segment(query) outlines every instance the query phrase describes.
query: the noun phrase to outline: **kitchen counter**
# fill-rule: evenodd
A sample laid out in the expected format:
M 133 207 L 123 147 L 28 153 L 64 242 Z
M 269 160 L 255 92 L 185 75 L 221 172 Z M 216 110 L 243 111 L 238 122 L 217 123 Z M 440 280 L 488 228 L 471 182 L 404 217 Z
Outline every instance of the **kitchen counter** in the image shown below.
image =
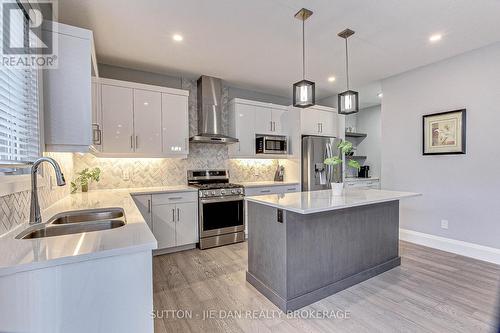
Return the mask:
M 259 181 L 255 182 L 239 182 L 237 183 L 247 188 L 258 187 L 278 186 L 297 185 L 301 183 L 297 182 L 292 182 L 266 181 Z
M 187 186 L 166 186 L 160 187 L 100 190 L 69 195 L 42 211 L 42 218 L 44 222 L 49 220 L 52 216 L 66 211 L 88 209 L 118 207 L 125 211 L 126 225 L 115 229 L 35 239 L 14 239 L 20 232 L 29 226 L 26 222 L 0 237 L 0 276 L 31 270 L 94 259 L 156 249 L 157 245 L 156 240 L 132 199 L 131 194 L 167 193 L 172 192 L 197 191 L 198 190 Z
M 301 214 L 308 214 L 328 211 L 379 203 L 397 200 L 421 195 L 417 193 L 368 189 L 345 189 L 343 194 L 339 196 L 334 196 L 331 190 L 326 190 L 306 192 L 300 192 L 280 194 L 264 195 L 244 198 L 246 201 L 253 202 Z
M 283 311 L 294 311 L 400 265 L 401 261 L 399 254 L 399 200 L 403 198 L 416 197 L 418 193 L 376 190 L 349 189 L 339 196 L 334 196 L 331 190 L 292 193 L 247 197 L 248 249 L 248 268 L 245 279 Z

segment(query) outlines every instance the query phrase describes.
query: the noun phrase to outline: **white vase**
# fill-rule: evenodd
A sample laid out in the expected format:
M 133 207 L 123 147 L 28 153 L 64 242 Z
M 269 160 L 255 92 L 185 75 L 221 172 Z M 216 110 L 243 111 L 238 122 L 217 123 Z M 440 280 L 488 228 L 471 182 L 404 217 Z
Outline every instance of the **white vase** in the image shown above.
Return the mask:
M 333 195 L 337 195 L 338 196 L 342 195 L 344 186 L 344 183 L 336 183 L 332 182 L 331 184 L 331 188 Z

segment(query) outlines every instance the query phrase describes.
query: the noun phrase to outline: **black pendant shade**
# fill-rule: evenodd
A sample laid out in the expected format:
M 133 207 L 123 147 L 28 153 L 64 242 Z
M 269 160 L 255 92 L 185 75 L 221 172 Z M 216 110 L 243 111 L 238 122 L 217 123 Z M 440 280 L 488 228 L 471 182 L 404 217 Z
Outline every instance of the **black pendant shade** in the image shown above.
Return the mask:
M 297 82 L 293 85 L 293 107 L 306 108 L 315 105 L 315 83 L 311 81 L 306 80 L 302 80 Z
M 300 81 L 293 84 L 293 107 L 306 108 L 315 105 L 315 83 L 311 81 L 305 79 L 305 29 L 304 22 L 314 13 L 307 9 L 303 8 L 295 14 L 295 18 L 296 18 L 302 21 L 302 67 L 303 80 Z
M 348 90 L 339 94 L 338 95 L 338 113 L 346 115 L 356 113 L 359 111 L 359 103 L 358 92 L 350 90 Z

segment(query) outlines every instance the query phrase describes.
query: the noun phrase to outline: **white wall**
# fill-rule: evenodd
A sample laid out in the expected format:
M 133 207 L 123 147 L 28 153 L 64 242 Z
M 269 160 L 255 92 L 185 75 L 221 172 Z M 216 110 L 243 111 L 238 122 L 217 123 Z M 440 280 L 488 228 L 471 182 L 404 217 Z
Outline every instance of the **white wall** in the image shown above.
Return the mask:
M 381 173 L 381 105 L 376 106 L 360 110 L 357 114 L 356 128 L 356 132 L 367 133 L 367 137 L 360 141 L 356 153 L 357 155 L 368 156 L 363 165 L 370 165 L 370 176 L 375 177 L 380 177 Z
M 383 188 L 420 192 L 423 197 L 401 201 L 401 228 L 492 247 L 500 248 L 500 42 L 488 47 L 473 51 L 387 79 L 382 82 L 383 99 L 382 110 L 382 182 Z M 461 108 L 467 108 L 467 155 L 422 156 L 422 115 Z M 441 229 L 440 219 L 449 219 L 449 230 Z

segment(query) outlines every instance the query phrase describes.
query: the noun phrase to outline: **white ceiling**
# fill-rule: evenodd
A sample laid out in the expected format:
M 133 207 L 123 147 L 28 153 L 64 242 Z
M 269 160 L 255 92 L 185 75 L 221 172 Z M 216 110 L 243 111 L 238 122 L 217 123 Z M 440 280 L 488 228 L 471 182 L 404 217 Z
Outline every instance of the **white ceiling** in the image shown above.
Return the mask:
M 360 87 L 389 76 L 499 41 L 500 37 L 500 1 L 492 0 L 285 0 L 59 0 L 59 16 L 61 22 L 93 30 L 99 62 L 161 73 L 196 77 L 201 73 L 222 78 L 232 85 L 283 96 L 290 96 L 291 84 L 301 79 L 301 22 L 293 17 L 297 10 L 304 6 L 314 11 L 314 15 L 306 22 L 307 78 L 316 82 L 318 99 L 343 90 L 345 86 L 344 41 L 335 35 L 346 27 L 356 31 L 350 42 L 352 88 Z M 433 45 L 427 40 L 432 33 L 443 33 L 443 40 Z M 174 33 L 183 34 L 184 42 L 175 43 L 171 37 Z M 338 78 L 334 84 L 326 81 L 331 74 Z

